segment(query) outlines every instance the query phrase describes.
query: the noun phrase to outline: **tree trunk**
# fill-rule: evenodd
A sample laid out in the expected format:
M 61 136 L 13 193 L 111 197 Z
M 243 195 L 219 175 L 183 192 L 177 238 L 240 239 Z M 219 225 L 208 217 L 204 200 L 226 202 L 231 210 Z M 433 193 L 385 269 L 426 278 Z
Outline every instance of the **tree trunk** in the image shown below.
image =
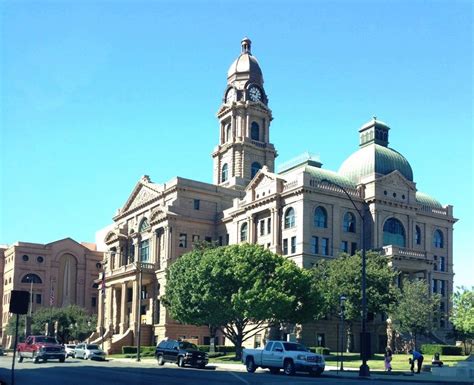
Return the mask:
M 239 334 L 234 342 L 236 350 L 235 353 L 235 357 L 237 360 L 241 360 L 242 356 L 242 340 L 243 338 L 241 334 L 239 332 Z

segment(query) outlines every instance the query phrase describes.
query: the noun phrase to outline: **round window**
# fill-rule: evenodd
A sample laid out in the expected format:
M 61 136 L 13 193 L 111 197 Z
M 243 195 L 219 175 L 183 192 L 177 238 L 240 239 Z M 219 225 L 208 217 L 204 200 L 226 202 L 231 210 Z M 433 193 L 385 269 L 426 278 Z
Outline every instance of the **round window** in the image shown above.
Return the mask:
M 22 258 L 24 262 L 25 260 L 25 262 L 29 260 L 29 256 L 27 255 L 23 255 Z
M 39 263 L 43 263 L 44 262 L 44 258 L 42 256 L 38 256 L 37 258 L 37 262 Z

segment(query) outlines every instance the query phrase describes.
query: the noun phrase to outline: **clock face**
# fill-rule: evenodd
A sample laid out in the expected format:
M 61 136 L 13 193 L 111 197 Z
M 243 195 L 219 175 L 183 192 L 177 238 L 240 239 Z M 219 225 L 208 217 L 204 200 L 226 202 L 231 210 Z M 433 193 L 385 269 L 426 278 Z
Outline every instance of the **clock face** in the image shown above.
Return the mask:
M 227 93 L 226 96 L 226 103 L 228 103 L 236 100 L 236 92 L 234 88 L 230 88 Z
M 258 87 L 252 86 L 249 90 L 249 94 L 250 100 L 255 101 L 261 101 L 262 97 L 262 93 Z

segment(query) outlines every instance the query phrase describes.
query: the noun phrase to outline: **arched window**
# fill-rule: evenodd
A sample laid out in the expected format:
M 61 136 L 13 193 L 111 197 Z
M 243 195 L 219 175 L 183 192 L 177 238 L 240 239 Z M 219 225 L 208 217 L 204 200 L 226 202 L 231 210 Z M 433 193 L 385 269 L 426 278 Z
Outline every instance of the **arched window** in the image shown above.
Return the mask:
M 221 182 L 224 182 L 228 180 L 228 167 L 227 163 L 222 166 L 221 178 Z
M 350 212 L 346 212 L 343 219 L 343 228 L 344 232 L 350 232 L 355 233 L 355 226 L 356 222 L 354 214 Z
M 228 143 L 231 139 L 231 124 L 227 124 L 226 127 L 226 140 Z
M 259 127 L 258 123 L 254 122 L 252 122 L 251 127 L 251 139 L 254 140 L 259 141 L 260 139 L 259 131 Z
M 246 222 L 242 224 L 240 230 L 240 241 L 243 242 L 247 241 L 248 225 Z
M 315 209 L 314 218 L 314 226 L 317 227 L 323 228 L 327 228 L 327 212 L 325 208 L 320 206 L 319 206 Z
M 433 243 L 435 248 L 442 248 L 444 247 L 444 243 L 443 234 L 440 230 L 436 230 L 434 233 Z
M 405 247 L 406 243 L 405 232 L 404 228 L 401 222 L 394 218 L 389 218 L 385 223 L 383 227 L 383 245 L 393 245 L 403 247 Z
M 295 210 L 291 207 L 286 210 L 284 218 L 284 227 L 285 229 L 294 227 L 295 225 Z
M 417 224 L 415 227 L 415 243 L 416 245 L 420 245 L 421 243 L 421 230 L 419 226 Z
M 139 232 L 142 232 L 148 230 L 150 226 L 148 221 L 147 218 L 143 218 L 140 224 L 139 228 Z
M 32 282 L 36 284 L 41 284 L 42 282 L 41 278 L 37 275 L 32 273 L 28 273 L 30 274 L 27 274 L 22 278 L 21 283 L 30 283 Z
M 261 168 L 262 167 L 260 163 L 256 162 L 253 162 L 251 166 L 251 178 L 253 178 Z

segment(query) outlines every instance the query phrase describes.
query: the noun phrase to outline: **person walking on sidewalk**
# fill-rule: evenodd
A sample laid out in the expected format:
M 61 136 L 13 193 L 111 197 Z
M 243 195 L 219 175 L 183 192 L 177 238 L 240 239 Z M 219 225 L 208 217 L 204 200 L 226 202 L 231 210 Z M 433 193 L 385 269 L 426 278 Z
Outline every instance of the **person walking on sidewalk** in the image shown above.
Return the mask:
M 385 371 L 391 372 L 392 368 L 391 366 L 392 356 L 392 352 L 390 348 L 388 347 L 387 347 L 384 355 L 384 359 Z
M 414 373 L 414 369 L 415 361 L 417 362 L 417 373 L 419 374 L 421 370 L 422 364 L 424 359 L 423 355 L 419 352 L 413 349 L 409 349 L 409 354 L 412 354 L 412 358 L 410 359 L 411 367 L 411 372 Z

